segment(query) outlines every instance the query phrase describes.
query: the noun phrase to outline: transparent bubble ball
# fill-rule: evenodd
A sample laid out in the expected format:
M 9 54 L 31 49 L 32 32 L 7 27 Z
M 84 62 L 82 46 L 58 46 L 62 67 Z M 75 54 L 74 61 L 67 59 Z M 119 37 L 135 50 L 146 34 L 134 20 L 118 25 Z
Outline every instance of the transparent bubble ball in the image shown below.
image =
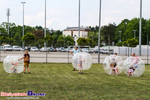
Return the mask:
M 144 73 L 145 69 L 145 64 L 143 60 L 139 57 L 129 57 L 124 61 L 123 65 L 123 69 L 125 74 L 131 76 L 132 77 L 139 77 Z M 130 70 L 133 69 L 134 67 L 134 71 L 132 71 L 133 72 L 129 75 L 129 72 L 131 72 Z
M 121 57 L 120 56 L 112 55 L 111 56 L 107 56 L 104 60 L 103 65 L 104 71 L 105 69 L 106 74 L 111 75 L 117 75 L 121 73 L 122 73 L 123 69 L 123 61 Z
M 72 58 L 72 64 L 74 68 L 78 70 L 82 68 L 84 69 L 82 70 L 86 70 L 90 69 L 91 65 L 92 67 L 92 56 L 91 58 L 90 54 L 83 52 L 78 52 L 80 53 L 76 53 Z
M 18 61 L 18 59 L 22 58 L 22 56 L 8 56 L 4 59 L 3 64 L 4 70 L 8 73 L 19 73 L 23 72 L 24 68 L 24 65 L 23 60 Z

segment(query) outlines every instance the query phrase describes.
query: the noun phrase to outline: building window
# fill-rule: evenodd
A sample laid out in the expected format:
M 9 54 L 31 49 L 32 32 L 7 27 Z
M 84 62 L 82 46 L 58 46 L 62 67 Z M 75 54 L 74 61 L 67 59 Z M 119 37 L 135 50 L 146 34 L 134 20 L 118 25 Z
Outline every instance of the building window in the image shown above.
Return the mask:
M 71 35 L 73 38 L 73 31 L 71 31 Z

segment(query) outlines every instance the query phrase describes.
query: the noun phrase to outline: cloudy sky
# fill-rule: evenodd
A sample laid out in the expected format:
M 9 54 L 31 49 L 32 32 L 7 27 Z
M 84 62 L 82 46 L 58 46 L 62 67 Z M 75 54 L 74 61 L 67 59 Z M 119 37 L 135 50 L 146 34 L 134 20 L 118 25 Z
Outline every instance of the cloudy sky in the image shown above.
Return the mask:
M 25 5 L 25 25 L 36 26 L 44 26 L 44 10 L 45 0 L 0 0 L 0 23 L 8 21 L 7 20 L 6 12 L 7 8 L 10 8 L 10 14 L 11 12 L 10 18 L 10 22 L 16 23 L 16 25 L 22 25 L 22 23 L 23 9 L 22 11 L 23 6 L 21 3 L 22 1 L 26 2 Z M 62 30 L 68 27 L 78 26 L 78 1 L 80 0 L 47 0 L 47 28 L 57 30 L 57 29 Z M 117 24 L 119 24 L 123 19 L 128 18 L 126 19 L 131 19 L 135 17 L 139 17 L 140 13 L 139 11 L 140 9 L 140 0 L 102 0 L 102 25 L 107 25 L 107 24 L 115 22 Z M 99 0 L 81 0 L 81 25 L 84 26 L 94 26 L 98 25 L 99 17 L 98 19 L 99 13 Z M 146 20 L 150 18 L 150 14 L 149 10 L 150 6 L 150 0 L 143 0 L 143 16 Z

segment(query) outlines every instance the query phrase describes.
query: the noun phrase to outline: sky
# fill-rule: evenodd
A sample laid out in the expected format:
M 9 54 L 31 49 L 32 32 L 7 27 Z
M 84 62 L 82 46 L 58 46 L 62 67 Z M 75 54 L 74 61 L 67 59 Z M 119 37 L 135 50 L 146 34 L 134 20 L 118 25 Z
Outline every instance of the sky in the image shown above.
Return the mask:
M 34 27 L 37 26 L 44 26 L 45 20 L 44 22 L 45 14 L 45 0 L 0 0 L 0 24 L 3 22 L 7 22 L 7 18 L 6 14 L 7 8 L 10 8 L 10 19 L 9 19 L 11 23 L 15 23 L 17 25 L 22 25 L 23 23 L 23 4 L 20 2 L 26 2 L 24 6 L 24 12 L 25 16 L 24 20 L 24 24 L 27 25 Z M 47 17 L 46 23 L 47 28 L 57 30 L 63 30 L 68 27 L 77 27 L 78 25 L 78 4 L 79 0 L 47 0 L 47 13 L 46 17 Z M 123 19 L 130 19 L 130 20 L 135 17 L 139 17 L 140 15 L 140 0 L 102 0 L 102 12 L 101 25 L 107 25 L 110 23 L 116 23 L 117 26 Z M 94 26 L 99 25 L 99 1 L 101 0 L 80 0 L 81 2 L 81 26 Z M 145 19 L 149 19 L 150 17 L 149 9 L 150 7 L 150 0 L 142 0 L 143 2 L 143 11 L 142 15 Z

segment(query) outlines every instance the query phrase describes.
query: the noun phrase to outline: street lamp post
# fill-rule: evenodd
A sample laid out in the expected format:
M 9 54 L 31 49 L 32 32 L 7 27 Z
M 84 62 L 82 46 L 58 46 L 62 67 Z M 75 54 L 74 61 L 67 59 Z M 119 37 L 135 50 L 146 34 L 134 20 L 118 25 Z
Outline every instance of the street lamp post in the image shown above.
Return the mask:
M 136 30 L 133 30 L 134 34 L 134 40 L 136 37 Z
M 142 26 L 142 0 L 140 0 L 140 17 L 139 30 L 139 56 L 141 56 L 141 38 Z
M 46 0 L 45 1 L 45 26 L 44 33 L 44 37 L 46 37 Z M 46 42 L 44 42 L 44 49 L 46 49 Z
M 80 0 L 79 1 L 79 10 L 78 14 L 79 12 L 78 16 L 79 14 L 78 23 L 79 24 L 78 27 L 79 27 L 78 32 L 78 38 L 80 38 Z
M 101 22 L 101 0 L 100 0 L 99 9 L 99 29 L 98 42 L 98 63 L 100 63 L 100 34 Z
M 22 34 L 22 38 L 24 35 L 24 4 L 27 2 L 21 2 L 23 5 L 23 25 Z M 22 47 L 24 50 L 24 42 L 23 40 Z
M 10 9 L 8 7 L 7 12 L 7 26 L 8 24 L 7 28 L 8 36 L 9 38 L 9 19 L 10 13 Z

